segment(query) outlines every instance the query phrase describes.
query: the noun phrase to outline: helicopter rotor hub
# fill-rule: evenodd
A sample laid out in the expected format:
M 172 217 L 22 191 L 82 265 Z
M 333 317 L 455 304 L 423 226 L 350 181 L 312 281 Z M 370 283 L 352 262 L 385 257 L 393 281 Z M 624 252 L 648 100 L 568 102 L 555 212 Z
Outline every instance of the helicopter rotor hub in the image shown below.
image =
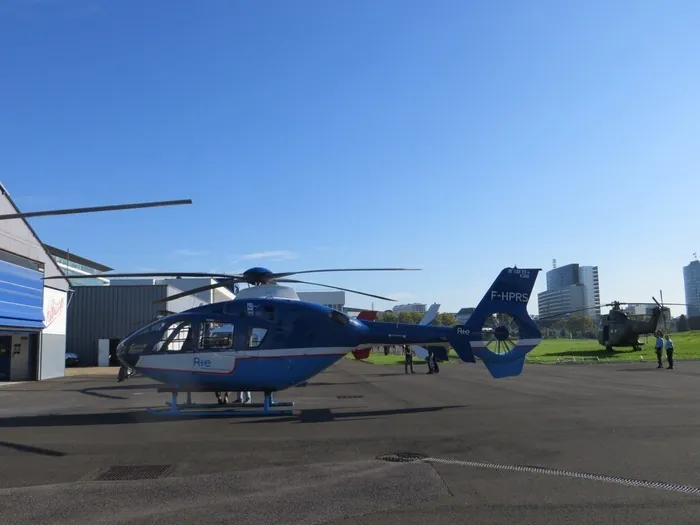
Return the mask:
M 520 330 L 518 320 L 510 314 L 498 312 L 491 315 L 486 319 L 482 326 L 482 341 L 487 350 L 495 354 L 507 354 L 516 346 L 520 338 Z
M 505 341 L 509 339 L 510 333 L 509 328 L 503 325 L 498 325 L 494 330 L 494 334 L 495 338 L 499 341 Z

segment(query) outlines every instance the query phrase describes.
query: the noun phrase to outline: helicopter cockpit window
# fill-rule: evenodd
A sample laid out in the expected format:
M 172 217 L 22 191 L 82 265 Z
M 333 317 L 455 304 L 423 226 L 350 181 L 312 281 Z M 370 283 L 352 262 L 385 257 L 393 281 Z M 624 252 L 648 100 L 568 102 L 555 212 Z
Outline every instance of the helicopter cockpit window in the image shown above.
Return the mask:
M 232 348 L 234 340 L 234 324 L 207 320 L 203 322 L 200 327 L 200 332 L 199 349 L 208 351 L 228 349 Z
M 193 352 L 195 348 L 194 336 L 191 323 L 188 321 L 176 321 L 169 325 L 162 334 L 159 342 L 154 347 L 154 351 L 159 352 Z
M 341 324 L 347 324 L 349 321 L 349 317 L 346 315 L 336 310 L 331 310 L 330 315 L 331 320 Z
M 268 330 L 264 328 L 253 327 L 249 329 L 248 338 L 248 347 L 253 348 L 258 347 L 263 341 L 266 335 Z

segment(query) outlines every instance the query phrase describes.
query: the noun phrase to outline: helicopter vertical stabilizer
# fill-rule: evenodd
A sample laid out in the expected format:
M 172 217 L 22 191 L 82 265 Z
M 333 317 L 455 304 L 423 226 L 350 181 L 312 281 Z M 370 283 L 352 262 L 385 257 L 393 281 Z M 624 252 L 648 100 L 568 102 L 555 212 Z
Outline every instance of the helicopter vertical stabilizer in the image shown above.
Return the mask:
M 540 269 L 505 268 L 501 272 L 465 324 L 456 326 L 450 337 L 450 342 L 462 360 L 468 362 L 475 362 L 475 356 L 482 360 L 490 373 L 495 378 L 514 376 L 521 374 L 526 355 L 541 342 L 541 332 L 527 311 L 527 305 Z

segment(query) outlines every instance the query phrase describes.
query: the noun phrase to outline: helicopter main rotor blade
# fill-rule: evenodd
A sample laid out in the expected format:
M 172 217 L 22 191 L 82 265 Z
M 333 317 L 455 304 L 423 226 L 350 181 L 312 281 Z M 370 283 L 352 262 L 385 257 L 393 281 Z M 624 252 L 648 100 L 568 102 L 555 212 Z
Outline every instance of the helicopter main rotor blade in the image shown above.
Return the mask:
M 33 212 L 6 214 L 0 215 L 0 220 L 4 220 L 45 216 L 63 215 L 111 211 L 145 208 L 192 204 L 192 199 L 184 199 L 186 200 L 159 201 L 118 205 L 113 205 L 64 209 L 48 210 Z
M 655 305 L 661 307 L 666 307 L 667 305 L 678 306 L 687 306 L 687 304 L 685 303 L 659 303 L 658 301 L 654 303 L 648 302 L 621 302 L 620 304 L 646 305 Z
M 291 283 L 306 284 L 317 286 L 325 287 L 342 291 L 345 291 L 378 299 L 395 302 L 395 300 L 390 298 L 385 297 L 367 293 L 345 288 L 328 285 L 317 283 L 308 282 L 299 280 L 289 279 L 278 279 L 277 282 Z
M 213 284 L 206 285 L 178 293 L 154 301 L 154 303 L 162 303 L 178 299 L 184 297 L 226 286 L 239 283 L 244 281 L 237 277 L 226 279 Z
M 171 277 L 175 278 L 180 277 L 190 277 L 233 278 L 242 278 L 242 276 L 237 274 L 211 273 L 203 272 L 134 272 L 130 273 L 106 273 L 64 276 L 54 276 L 44 277 L 44 280 L 55 279 L 63 279 L 67 277 L 71 279 L 109 278 L 122 277 Z
M 368 271 L 419 271 L 422 269 L 412 268 L 348 268 L 344 269 L 328 269 L 308 270 L 293 272 L 272 273 L 271 279 L 276 279 L 288 277 L 294 275 L 301 274 L 316 273 L 339 272 Z

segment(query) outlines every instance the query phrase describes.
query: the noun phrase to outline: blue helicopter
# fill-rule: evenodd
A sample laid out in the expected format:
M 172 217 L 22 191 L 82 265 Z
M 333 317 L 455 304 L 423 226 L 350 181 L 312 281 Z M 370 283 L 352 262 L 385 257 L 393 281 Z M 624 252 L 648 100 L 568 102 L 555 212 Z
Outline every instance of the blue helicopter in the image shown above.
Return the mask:
M 264 268 L 252 268 L 242 274 L 166 273 L 104 273 L 101 277 L 139 277 L 212 276 L 216 283 L 185 291 L 159 300 L 168 301 L 218 287 L 247 283 L 252 287 L 239 290 L 234 300 L 204 305 L 160 318 L 129 335 L 117 347 L 117 356 L 124 366 L 166 385 L 158 391 L 172 393 L 170 408 L 162 413 L 179 415 L 177 397 L 179 392 L 188 393 L 188 402 L 180 407 L 205 406 L 191 404 L 190 392 L 264 391 L 264 400 L 259 411 L 235 411 L 226 415 L 290 415 L 292 410 L 272 410 L 294 404 L 277 402 L 272 395 L 311 379 L 357 348 L 379 345 L 412 344 L 436 348 L 452 346 L 462 361 L 473 363 L 480 359 L 494 378 L 518 376 L 522 371 L 526 355 L 541 342 L 541 333 L 526 309 L 539 269 L 504 268 L 503 269 L 465 324 L 453 327 L 362 321 L 323 305 L 300 301 L 294 289 L 279 283 L 319 284 L 287 278 L 298 273 L 348 271 L 408 270 L 404 268 L 314 270 L 296 272 L 274 273 Z M 392 299 L 345 288 L 319 285 L 386 300 Z

